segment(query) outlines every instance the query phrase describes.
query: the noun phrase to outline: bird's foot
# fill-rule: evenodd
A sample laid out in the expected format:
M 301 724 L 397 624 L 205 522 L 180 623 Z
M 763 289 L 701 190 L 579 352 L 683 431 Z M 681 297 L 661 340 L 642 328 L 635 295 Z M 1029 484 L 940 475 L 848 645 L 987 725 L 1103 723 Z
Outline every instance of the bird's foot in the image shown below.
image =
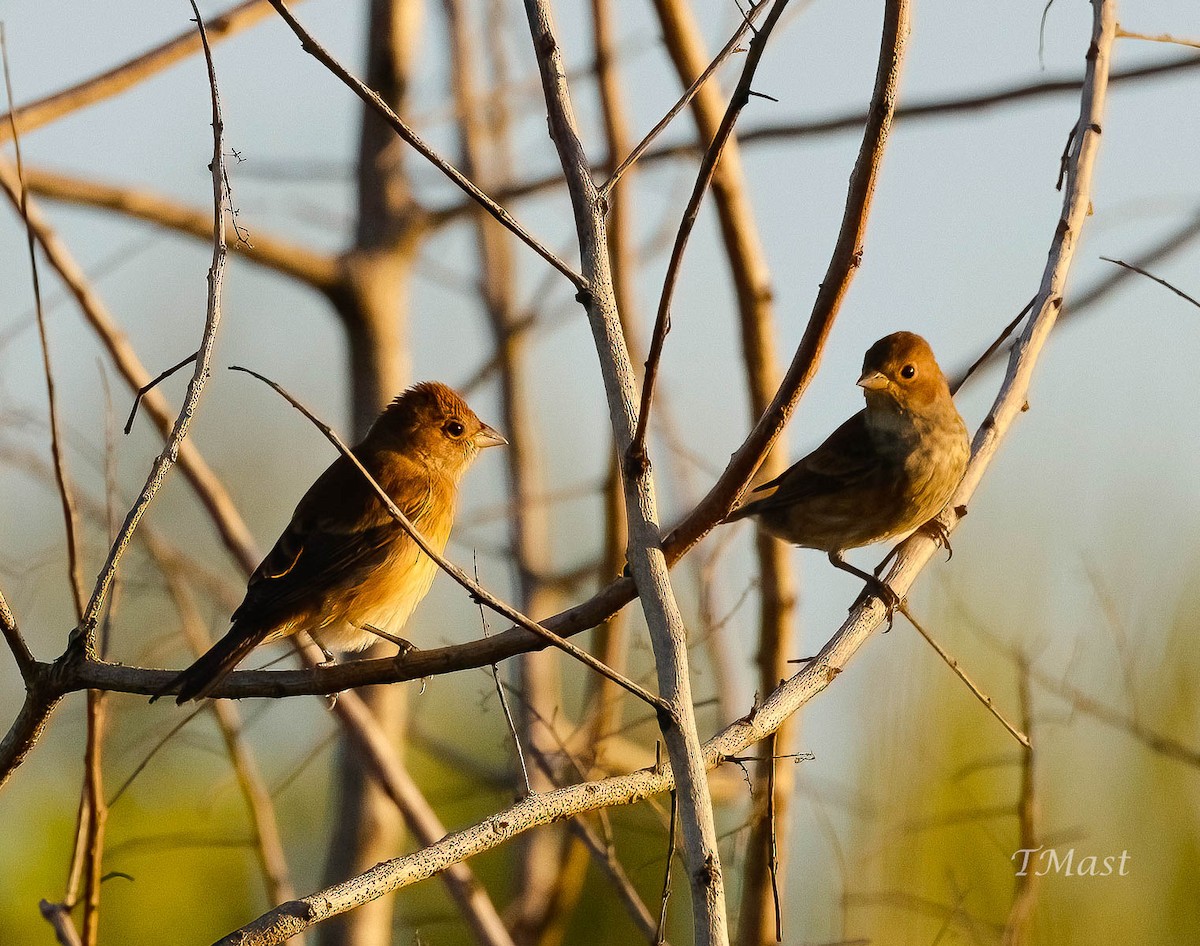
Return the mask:
M 330 711 L 334 710 L 338 701 L 339 693 L 335 691 L 334 693 L 326 694 L 325 698 L 327 709 Z
M 319 668 L 326 668 L 336 666 L 337 662 L 334 654 L 317 641 L 317 645 L 323 655 L 323 659 L 315 666 Z
M 949 531 L 946 526 L 941 520 L 934 518 L 925 523 L 919 527 L 918 531 L 922 531 L 929 535 L 935 542 L 939 546 L 946 549 L 947 553 L 947 562 L 953 557 L 953 550 L 950 543 Z
M 890 585 L 874 576 L 869 576 L 863 591 L 852 605 L 850 610 L 868 602 L 870 598 L 875 597 L 882 601 L 886 608 L 886 616 L 887 626 L 884 631 L 885 634 L 893 628 L 895 612 L 903 607 L 904 599 Z

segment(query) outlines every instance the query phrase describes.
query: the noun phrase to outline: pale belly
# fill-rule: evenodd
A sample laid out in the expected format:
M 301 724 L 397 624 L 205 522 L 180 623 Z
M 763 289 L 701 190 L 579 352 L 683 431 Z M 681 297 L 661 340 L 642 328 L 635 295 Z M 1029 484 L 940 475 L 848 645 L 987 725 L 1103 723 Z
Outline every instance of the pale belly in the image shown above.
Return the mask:
M 327 611 L 318 617 L 292 622 L 275 630 L 266 640 L 274 640 L 304 631 L 327 651 L 346 652 L 359 651 L 383 639 L 365 628 L 372 627 L 391 635 L 398 636 L 415 608 L 427 593 L 438 570 L 437 564 L 408 541 L 402 541 L 393 555 L 360 583 L 353 593 L 344 597 L 342 606 Z

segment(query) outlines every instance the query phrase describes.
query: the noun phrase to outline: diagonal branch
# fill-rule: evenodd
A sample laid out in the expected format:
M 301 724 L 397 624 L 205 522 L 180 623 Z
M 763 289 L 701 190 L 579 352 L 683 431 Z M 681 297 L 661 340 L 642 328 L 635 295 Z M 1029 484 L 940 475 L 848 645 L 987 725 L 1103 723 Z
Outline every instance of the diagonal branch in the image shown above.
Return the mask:
M 584 279 L 531 234 L 503 208 L 451 164 L 439 155 L 398 116 L 377 93 L 370 89 L 339 62 L 299 23 L 282 0 L 268 0 L 300 40 L 304 50 L 320 62 L 349 88 L 369 107 L 386 120 L 402 139 L 442 172 L 469 197 L 558 271 L 564 275 L 579 289 L 585 289 L 586 283 Z
M 131 390 L 136 391 L 152 379 L 149 371 L 143 366 L 128 339 L 104 303 L 90 285 L 85 273 L 35 204 L 29 204 L 28 218 L 45 258 L 67 287 Z M 178 462 L 185 476 L 192 485 L 217 527 L 223 541 L 235 559 L 248 571 L 253 570 L 260 558 L 252 536 L 224 487 L 192 442 L 184 440 L 178 447 Z M 166 402 L 158 392 L 150 392 L 144 399 L 145 410 L 165 437 L 171 436 L 173 422 Z M 19 207 L 20 189 L 13 167 L 0 161 L 0 187 L 14 206 Z
M 197 30 L 189 29 L 159 46 L 89 79 L 13 110 L 22 132 L 28 133 L 81 109 L 117 95 L 201 50 L 202 46 Z M 248 0 L 203 23 L 213 42 L 228 38 L 268 15 L 268 8 L 264 0 Z M 0 119 L 0 144 L 10 136 L 9 114 Z
M 730 138 L 737 120 L 750 98 L 753 79 L 772 32 L 787 5 L 787 0 L 775 0 L 761 27 L 755 31 L 740 78 L 733 92 L 721 123 L 703 157 L 692 192 L 682 218 L 673 246 L 656 315 L 642 389 L 637 426 L 632 444 L 626 454 L 627 462 L 641 465 L 648 463 L 645 448 L 651 403 L 666 336 L 670 329 L 670 310 L 685 251 L 705 194 L 716 172 L 717 165 Z

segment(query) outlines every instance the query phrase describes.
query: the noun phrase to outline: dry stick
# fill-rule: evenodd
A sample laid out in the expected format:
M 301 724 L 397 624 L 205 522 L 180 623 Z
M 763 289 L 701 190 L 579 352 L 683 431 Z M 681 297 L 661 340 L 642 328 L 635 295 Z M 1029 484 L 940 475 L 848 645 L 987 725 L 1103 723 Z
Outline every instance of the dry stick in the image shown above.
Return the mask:
M 711 801 L 702 758 L 690 688 L 686 631 L 671 584 L 661 541 L 653 476 L 648 469 L 626 472 L 624 483 L 629 540 L 629 562 L 650 634 L 663 706 L 658 722 L 679 782 L 681 828 L 693 902 L 694 929 L 698 946 L 721 946 L 728 941 L 724 889 Z M 543 86 L 550 132 L 567 182 L 588 290 L 577 297 L 587 312 L 600 364 L 618 456 L 624 456 L 633 439 L 635 393 L 632 367 L 613 293 L 602 202 L 591 175 L 573 112 L 562 51 L 555 36 L 548 0 L 526 0 L 525 8 Z
M 1040 816 L 1035 775 L 1035 756 L 1031 739 L 1025 743 L 1021 756 L 1021 771 L 1020 794 L 1017 807 L 1020 843 L 1018 851 L 1034 851 L 1040 848 Z M 1033 914 L 1036 904 L 1040 879 L 1036 870 L 1018 871 L 1015 877 L 1013 899 L 1002 941 L 1003 946 L 1022 946 L 1029 941 Z M 1022 655 L 1018 659 L 1018 684 L 1023 729 L 1030 735 L 1033 731 L 1033 711 L 1030 680 L 1030 670 L 1028 658 Z
M 529 795 L 533 793 L 525 757 L 521 742 L 505 692 L 499 676 L 497 665 L 493 663 L 490 667 L 492 677 L 500 704 L 513 741 L 515 750 L 522 775 L 525 795 Z M 485 638 L 491 634 L 482 602 L 477 602 Z M 478 560 L 474 561 L 475 579 L 478 583 Z
M 85 274 L 34 204 L 29 206 L 29 218 L 45 258 L 55 270 L 76 300 L 85 316 L 131 389 L 135 390 L 150 379 L 150 374 L 139 361 L 127 338 L 88 282 Z M 178 463 L 217 527 L 224 544 L 239 564 L 249 573 L 261 558 L 249 531 L 222 484 L 191 442 L 183 439 L 174 449 L 178 456 Z M 174 438 L 174 421 L 164 400 L 153 393 L 145 399 L 145 409 L 164 436 Z M 0 186 L 14 206 L 19 206 L 19 188 L 15 173 L 8 164 L 0 162 Z
M 112 211 L 117 214 L 189 236 L 206 239 L 211 234 L 211 213 L 206 209 L 184 204 L 173 198 L 141 188 L 109 184 L 38 168 L 30 168 L 26 176 L 29 192 L 53 200 Z M 256 230 L 253 247 L 237 240 L 229 249 L 232 253 L 263 267 L 290 277 L 328 296 L 338 291 L 345 279 L 339 259 L 334 255 L 316 251 L 301 244 Z
M 42 365 L 47 389 L 51 453 L 53 461 L 55 482 L 61 503 L 66 536 L 69 582 L 73 595 L 76 619 L 82 620 L 85 603 L 85 598 L 78 530 L 78 517 L 63 454 L 61 428 L 42 299 L 33 228 L 29 221 L 27 192 L 24 182 L 24 171 L 17 122 L 12 110 L 13 97 L 3 22 L 0 24 L 0 47 L 6 96 L 9 107 L 8 123 L 14 145 L 16 169 L 20 195 L 19 212 L 24 221 L 31 272 L 37 325 L 42 358 Z
M 298 931 L 367 900 L 428 877 L 450 864 L 493 848 L 530 827 L 563 817 L 618 804 L 629 804 L 674 787 L 673 775 L 664 767 L 572 786 L 518 803 L 419 852 L 384 863 L 358 877 L 267 914 L 220 940 L 222 946 L 263 946 L 280 943 Z M 1103 110 L 1115 21 L 1109 3 L 1096 3 L 1080 120 L 1088 129 L 1076 147 L 1068 180 L 1063 219 L 1055 233 L 1040 296 L 1044 299 L 1014 352 L 1004 384 L 976 439 L 976 447 L 970 467 L 952 506 L 969 500 L 995 454 L 997 446 L 1022 409 L 1035 363 L 1058 308 L 1051 303 L 1060 293 L 1079 227 L 1086 221 L 1092 172 L 1099 140 L 1095 129 Z M 706 765 L 712 766 L 772 733 L 789 716 L 827 687 L 883 620 L 886 608 L 878 601 L 868 601 L 854 610 L 812 663 L 774 690 L 754 712 L 736 721 L 704 745 Z M 897 566 L 887 578 L 903 593 L 935 553 L 934 541 L 920 536 L 907 541 Z
M 1200 307 L 1200 301 L 1181 290 L 1166 280 L 1151 273 L 1138 265 L 1129 263 L 1122 260 L 1101 256 L 1101 259 L 1142 275 L 1163 286 L 1195 306 Z
M 84 774 L 64 906 L 68 912 L 75 904 L 81 877 L 85 886 L 82 946 L 95 946 L 98 933 L 98 906 L 104 827 L 107 814 L 103 801 L 101 755 L 105 715 L 103 694 L 89 689 L 87 698 Z M 0 22 L 0 51 L 20 195 L 20 213 L 24 221 L 31 269 L 37 327 L 47 388 L 51 450 L 54 479 L 61 501 L 66 535 L 69 585 L 72 591 L 77 623 L 83 620 L 85 601 L 79 543 L 78 515 L 65 464 L 56 394 L 37 263 L 34 233 L 28 217 L 28 197 L 24 182 L 20 135 L 12 112 L 13 98 L 4 28 Z M 87 628 L 83 644 L 85 653 L 94 652 L 94 629 Z M 70 915 L 64 915 L 61 922 L 71 924 Z
M 586 280 L 527 231 L 503 208 L 421 139 L 387 104 L 383 99 L 337 61 L 296 19 L 282 0 L 268 0 L 300 40 L 303 49 L 315 58 L 346 85 L 368 106 L 386 120 L 402 139 L 444 174 L 469 197 L 552 266 L 565 276 L 579 289 L 586 289 Z
M 299 411 L 359 470 L 392 517 L 404 530 L 420 549 L 477 601 L 521 627 L 539 636 L 585 665 L 621 686 L 656 709 L 663 709 L 663 701 L 634 682 L 610 669 L 592 656 L 536 622 L 494 596 L 436 551 L 365 468 L 351 450 L 333 430 L 278 384 L 253 370 L 238 366 L 231 366 L 231 370 L 247 373 L 267 384 Z
M 3 635 L 13 656 L 24 683 L 28 686 L 38 672 L 38 666 L 37 662 L 20 632 L 14 616 L 2 592 L 0 592 L 0 631 Z
M 202 45 L 196 29 L 189 30 L 144 53 L 89 79 L 40 99 L 21 106 L 14 110 L 25 133 L 44 126 L 78 110 L 119 94 L 155 74 L 201 50 Z M 263 18 L 269 12 L 267 4 L 261 0 L 249 0 L 205 22 L 207 35 L 215 42 L 228 38 Z M 0 119 L 0 143 L 9 133 L 8 121 Z
M 660 899 L 660 910 L 653 942 L 657 946 L 662 946 L 665 942 L 665 934 L 667 918 L 667 911 L 672 885 L 672 869 L 676 846 L 676 829 L 678 817 L 678 799 L 676 791 L 671 791 L 667 851 L 662 888 Z
M 770 735 L 767 745 L 767 754 L 765 762 L 768 768 L 767 803 L 767 817 L 769 825 L 769 853 L 768 862 L 775 921 L 775 934 L 777 942 L 783 943 L 783 919 L 778 879 L 779 862 L 777 838 L 776 779 L 778 729 Z
M 626 454 L 626 461 L 640 466 L 647 463 L 645 444 L 654 387 L 666 336 L 670 329 L 671 305 L 687 244 L 700 210 L 700 206 L 711 182 L 723 150 L 744 107 L 749 101 L 753 79 L 772 32 L 789 0 L 774 0 L 770 11 L 751 41 L 745 64 L 717 133 L 703 156 L 694 187 L 683 215 L 673 247 L 661 294 L 643 381 L 637 426 L 632 444 Z
M 130 434 L 139 406 L 144 396 L 159 384 L 187 365 L 192 363 L 196 360 L 198 353 L 193 353 L 175 365 L 165 370 L 155 378 L 138 388 L 135 394 L 131 408 L 123 430 L 126 435 Z
M 428 846 L 447 836 L 447 831 L 384 735 L 369 707 L 357 693 L 349 692 L 340 695 L 333 708 L 356 747 L 372 768 L 380 786 L 397 807 L 409 829 L 421 845 Z M 466 865 L 459 863 L 445 873 L 442 879 L 477 940 L 484 946 L 513 946 L 513 942 L 490 897 Z
M 1010 722 L 1006 718 L 994 704 L 993 700 L 976 685 L 955 659 L 948 654 L 924 627 L 921 623 L 916 620 L 906 604 L 902 602 L 898 609 L 930 645 L 938 655 L 954 672 L 972 693 L 1022 746 L 1029 748 L 1030 744 L 1029 737 Z
M 1200 49 L 1200 41 L 1181 38 L 1165 33 L 1153 35 L 1129 31 L 1119 27 L 1116 34 L 1120 38 L 1126 38 L 1151 42 L 1173 44 Z
M 84 628 L 94 625 L 115 575 L 117 566 L 139 522 L 179 454 L 180 445 L 186 437 L 206 381 L 221 315 L 221 291 L 226 253 L 224 212 L 225 186 L 223 155 L 223 124 L 214 68 L 203 25 L 196 10 L 197 22 L 205 54 L 212 103 L 213 155 L 210 167 L 213 185 L 213 255 L 208 274 L 208 297 L 205 327 L 197 352 L 196 367 L 167 445 L 155 461 L 139 497 L 129 512 L 101 571 L 84 616 Z
M 607 199 L 617 183 L 628 169 L 642 156 L 653 142 L 666 128 L 691 102 L 714 73 L 736 52 L 740 51 L 738 45 L 747 33 L 754 29 L 753 23 L 766 5 L 766 0 L 760 0 L 746 9 L 739 27 L 702 73 L 693 81 L 680 98 L 664 116 L 629 153 L 612 172 L 599 189 L 602 199 Z

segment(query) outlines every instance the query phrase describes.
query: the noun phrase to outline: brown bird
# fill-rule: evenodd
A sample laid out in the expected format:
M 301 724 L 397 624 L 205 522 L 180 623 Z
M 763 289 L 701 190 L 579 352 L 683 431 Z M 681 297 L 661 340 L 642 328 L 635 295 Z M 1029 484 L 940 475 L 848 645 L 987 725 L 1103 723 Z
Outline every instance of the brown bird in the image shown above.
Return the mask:
M 357 468 L 341 454 L 304 494 L 283 534 L 250 578 L 244 600 L 232 616 L 232 626 L 223 638 L 166 686 L 160 695 L 175 691 L 178 703 L 207 696 L 255 646 L 304 631 L 325 650 L 358 651 L 384 636 L 396 635 L 429 588 L 438 568 L 393 518 Z M 454 390 L 438 382 L 423 382 L 404 391 L 380 415 L 353 453 L 437 552 L 445 547 L 453 523 L 458 482 L 482 448 L 508 443 L 498 432 L 482 422 Z
M 945 529 L 932 518 L 942 509 L 963 477 L 970 453 L 967 429 L 954 404 L 947 383 L 926 340 L 914 333 L 898 332 L 879 340 L 866 352 L 858 385 L 863 388 L 867 406 L 840 426 L 825 442 L 774 480 L 757 487 L 756 491 L 774 490 L 769 496 L 751 501 L 730 513 L 725 522 L 754 516 L 765 531 L 797 546 L 825 551 L 832 565 L 860 577 L 893 609 L 900 599 L 886 583 L 844 561 L 843 551 L 899 536 L 924 525 L 949 548 Z

